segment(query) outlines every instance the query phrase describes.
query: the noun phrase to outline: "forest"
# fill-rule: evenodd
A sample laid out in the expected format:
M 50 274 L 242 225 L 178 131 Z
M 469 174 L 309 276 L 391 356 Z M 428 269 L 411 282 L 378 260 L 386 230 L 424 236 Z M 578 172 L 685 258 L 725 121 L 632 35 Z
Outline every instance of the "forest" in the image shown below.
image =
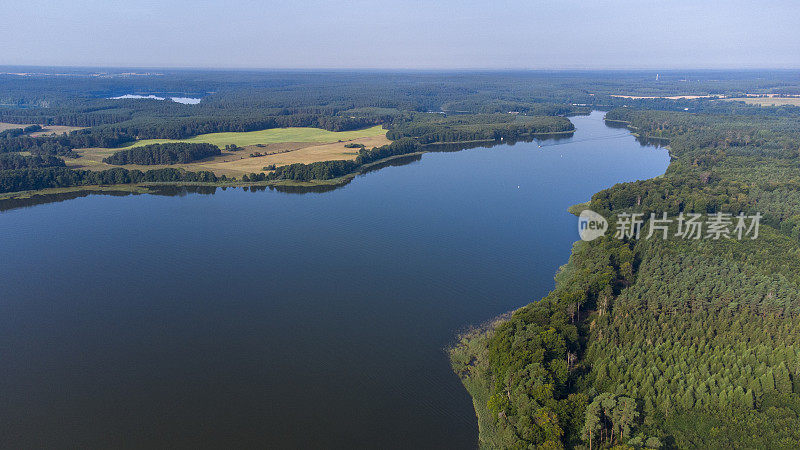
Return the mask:
M 568 118 L 557 116 L 531 116 L 515 114 L 479 114 L 457 115 L 425 114 L 418 113 L 397 117 L 391 125 L 387 137 L 394 140 L 406 137 L 415 138 L 420 144 L 499 140 L 503 139 L 516 140 L 527 138 L 542 134 L 549 134 L 569 132 L 574 131 L 574 127 Z
M 63 159 L 51 155 L 43 156 L 25 156 L 18 154 L 0 154 L 0 171 L 22 169 L 33 168 L 56 167 L 64 167 L 65 163 Z
M 800 237 L 797 226 L 800 215 L 800 122 L 796 115 L 777 116 L 770 110 L 761 115 L 715 114 L 621 108 L 608 112 L 606 119 L 623 122 L 642 137 L 668 138 L 672 161 L 664 177 L 617 185 L 595 194 L 587 207 L 611 219 L 623 212 L 655 213 L 763 213 L 759 240 L 682 240 L 670 229 L 670 239 L 617 239 L 610 236 L 590 242 L 576 242 L 569 263 L 557 274 L 556 287 L 546 298 L 515 311 L 508 320 L 464 337 L 451 353 L 453 365 L 475 397 L 484 399 L 482 444 L 494 448 L 552 447 L 717 448 L 795 448 L 800 438 L 800 314 Z
M 208 183 L 225 180 L 226 176 L 217 177 L 213 172 L 207 171 L 192 172 L 174 168 L 153 169 L 143 172 L 139 170 L 129 170 L 122 168 L 115 168 L 101 171 L 75 170 L 62 167 L 17 169 L 0 171 L 0 192 L 12 192 L 83 186 L 126 184 L 149 182 L 154 183 L 199 182 Z
M 201 143 L 178 143 L 152 144 L 118 151 L 110 156 L 103 159 L 103 162 L 116 165 L 134 164 L 143 165 L 163 165 L 187 163 L 222 154 L 221 151 L 216 145 Z

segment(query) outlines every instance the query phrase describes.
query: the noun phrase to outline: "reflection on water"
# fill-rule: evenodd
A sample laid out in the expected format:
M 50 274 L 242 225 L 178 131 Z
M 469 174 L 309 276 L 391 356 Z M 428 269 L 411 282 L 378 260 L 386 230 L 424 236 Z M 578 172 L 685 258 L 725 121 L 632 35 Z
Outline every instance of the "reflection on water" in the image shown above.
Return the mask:
M 519 143 L 547 143 L 568 142 L 573 139 L 574 133 L 557 133 L 555 134 L 546 134 L 540 135 L 534 138 L 494 140 L 478 142 L 448 143 L 438 143 L 428 144 L 424 146 L 424 151 L 437 152 L 456 152 L 476 148 L 491 148 L 499 146 L 513 146 Z
M 218 189 L 223 191 L 240 189 L 249 192 L 263 192 L 267 190 L 291 194 L 324 193 L 333 191 L 350 183 L 352 179 L 347 179 L 342 184 L 295 185 L 260 186 L 256 185 L 239 187 L 222 187 L 202 185 L 155 185 L 147 186 L 148 194 L 160 196 L 177 197 L 183 197 L 191 194 L 212 195 L 216 193 Z M 12 198 L 0 199 L 0 212 L 21 208 L 60 202 L 94 195 L 107 196 L 117 196 L 140 195 L 140 192 L 79 190 L 64 193 L 44 194 L 37 194 L 24 198 Z M 419 154 L 414 157 L 404 158 L 394 161 L 390 161 L 379 167 L 372 167 L 366 171 L 361 174 L 377 170 L 382 167 L 397 166 L 409 164 L 415 160 L 419 160 Z
M 283 185 L 269 186 L 269 189 L 279 192 L 285 193 L 296 194 L 319 193 L 324 193 L 333 191 L 350 183 L 350 178 L 342 184 L 336 185 L 328 185 L 324 184 L 318 185 L 301 186 Z M 264 190 L 263 185 L 261 190 Z
M 635 136 L 637 142 L 641 143 L 641 146 L 645 147 L 649 146 L 658 148 L 665 147 L 669 145 L 669 139 L 665 138 L 655 137 L 639 136 Z M 605 121 L 605 125 L 610 128 L 616 129 L 629 130 L 628 124 L 624 122 L 614 121 Z
M 669 145 L 669 139 L 667 138 L 654 137 L 642 136 L 636 136 L 636 141 L 639 142 L 642 147 L 654 147 L 658 148 L 665 147 Z
M 171 196 L 185 196 L 189 194 L 199 194 L 212 195 L 216 193 L 217 187 L 215 186 L 193 185 L 180 186 L 176 185 L 156 185 L 148 187 L 149 193 L 154 195 Z
M 417 162 L 421 160 L 423 154 L 415 154 L 393 158 L 389 160 L 382 162 L 373 164 L 364 169 L 362 169 L 360 173 L 363 175 L 388 167 L 396 167 L 408 165 Z
M 34 194 L 26 198 L 12 198 L 0 199 L 0 211 L 6 211 L 15 209 L 60 202 L 94 195 L 123 197 L 131 195 L 140 195 L 140 192 L 133 192 L 110 190 L 111 191 L 83 190 L 77 190 L 63 193 L 56 193 Z M 185 196 L 189 194 L 215 194 L 217 187 L 213 186 L 187 186 L 165 185 L 155 185 L 147 187 L 149 194 L 163 196 Z
M 610 128 L 617 129 L 628 129 L 628 124 L 625 122 L 609 120 L 605 121 L 605 125 Z
M 55 203 L 93 195 L 99 195 L 122 196 L 133 195 L 130 192 L 118 191 L 98 192 L 94 191 L 75 191 L 71 192 L 52 194 L 35 194 L 26 198 L 14 198 L 0 199 L 0 211 L 5 211 L 50 203 Z

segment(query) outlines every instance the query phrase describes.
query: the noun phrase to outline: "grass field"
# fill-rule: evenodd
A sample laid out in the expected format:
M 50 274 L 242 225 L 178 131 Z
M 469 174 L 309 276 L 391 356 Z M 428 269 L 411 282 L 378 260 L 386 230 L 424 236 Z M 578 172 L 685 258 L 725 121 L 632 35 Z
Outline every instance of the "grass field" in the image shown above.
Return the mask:
M 723 99 L 726 101 L 741 101 L 750 104 L 765 106 L 776 106 L 787 105 L 800 106 L 800 97 L 744 97 L 742 98 L 735 98 Z
M 135 147 L 157 143 L 179 142 L 198 143 L 211 143 L 223 149 L 225 145 L 232 144 L 242 147 L 259 144 L 266 144 L 288 142 L 329 142 L 346 141 L 359 138 L 385 135 L 386 131 L 380 125 L 367 129 L 339 132 L 334 132 L 316 128 L 299 127 L 270 129 L 250 132 L 229 132 L 204 134 L 185 139 L 178 140 L 150 139 L 138 141 L 127 147 Z

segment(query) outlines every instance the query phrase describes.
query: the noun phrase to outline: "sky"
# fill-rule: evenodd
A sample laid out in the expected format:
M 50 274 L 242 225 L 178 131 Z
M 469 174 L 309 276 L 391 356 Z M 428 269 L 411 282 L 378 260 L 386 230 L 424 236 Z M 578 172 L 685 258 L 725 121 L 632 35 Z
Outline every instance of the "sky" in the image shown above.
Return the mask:
M 573 69 L 800 68 L 800 0 L 661 0 L 536 0 L 344 1 L 288 0 L 281 1 L 217 0 L 0 0 L 3 17 L 0 27 L 0 65 L 120 67 L 427 69 Z

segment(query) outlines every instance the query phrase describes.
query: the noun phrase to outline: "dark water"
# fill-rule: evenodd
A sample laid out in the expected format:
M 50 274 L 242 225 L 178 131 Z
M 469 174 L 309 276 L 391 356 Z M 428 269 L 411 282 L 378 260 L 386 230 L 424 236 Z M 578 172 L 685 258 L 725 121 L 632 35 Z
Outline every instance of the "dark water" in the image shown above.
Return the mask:
M 606 127 L 599 112 L 574 119 L 578 132 L 566 140 L 498 146 L 426 155 L 407 164 L 369 173 L 332 192 L 304 194 L 234 190 L 179 196 L 135 195 L 120 197 L 94 195 L 0 212 L 0 440 L 2 447 L 107 447 L 468 448 L 476 445 L 477 426 L 469 397 L 450 370 L 444 350 L 457 331 L 537 299 L 552 288 L 555 269 L 567 261 L 572 241 L 577 240 L 576 221 L 565 208 L 616 182 L 647 178 L 663 173 L 669 160 L 665 150 L 641 146 L 624 130 Z

